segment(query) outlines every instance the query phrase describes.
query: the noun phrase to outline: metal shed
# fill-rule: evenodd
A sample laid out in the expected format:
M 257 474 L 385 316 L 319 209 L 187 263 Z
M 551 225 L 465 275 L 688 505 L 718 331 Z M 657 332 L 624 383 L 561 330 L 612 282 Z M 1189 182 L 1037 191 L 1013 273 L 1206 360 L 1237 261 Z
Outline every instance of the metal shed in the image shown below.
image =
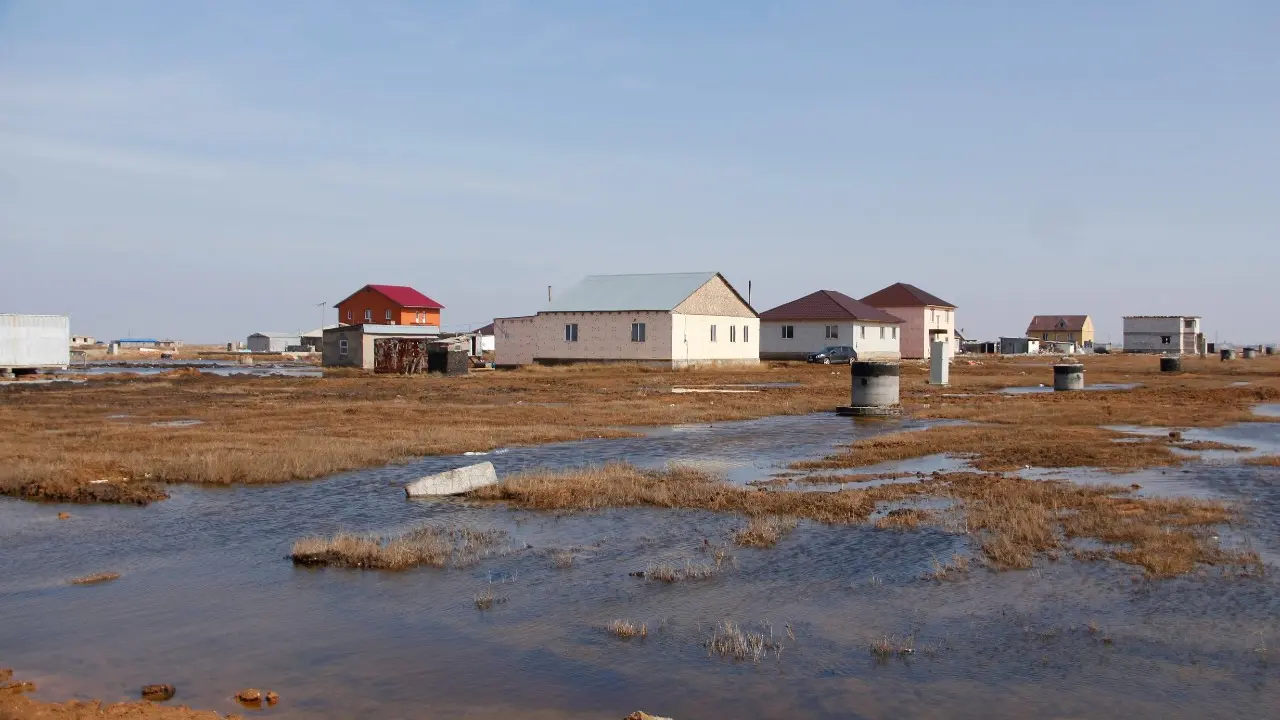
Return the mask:
M 68 316 L 60 315 L 0 314 L 0 373 L 7 374 L 12 371 L 29 371 L 68 367 L 70 360 L 70 337 Z
M 301 335 L 297 333 L 286 333 L 266 332 L 249 335 L 247 339 L 247 347 L 252 352 L 284 352 L 290 347 L 301 345 Z

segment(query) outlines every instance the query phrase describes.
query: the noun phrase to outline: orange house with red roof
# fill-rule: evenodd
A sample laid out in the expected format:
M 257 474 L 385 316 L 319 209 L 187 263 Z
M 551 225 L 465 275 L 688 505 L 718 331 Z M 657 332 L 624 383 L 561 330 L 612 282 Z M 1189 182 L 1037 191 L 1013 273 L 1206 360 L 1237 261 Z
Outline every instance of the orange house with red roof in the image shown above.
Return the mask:
M 408 286 L 369 284 L 337 304 L 339 325 L 371 324 L 425 326 L 440 327 L 440 314 L 444 306 L 414 289 Z

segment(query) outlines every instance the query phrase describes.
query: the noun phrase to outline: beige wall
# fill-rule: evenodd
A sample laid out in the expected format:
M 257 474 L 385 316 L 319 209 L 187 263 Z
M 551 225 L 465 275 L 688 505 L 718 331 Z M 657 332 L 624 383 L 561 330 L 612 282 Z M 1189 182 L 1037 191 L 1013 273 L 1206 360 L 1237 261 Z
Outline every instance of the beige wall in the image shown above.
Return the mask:
M 828 320 L 813 320 L 809 321 L 761 321 L 760 354 L 761 359 L 804 359 L 809 354 L 833 345 L 853 346 L 861 359 L 896 359 L 900 357 L 900 341 L 901 329 L 895 324 L 840 322 Z M 836 325 L 838 337 L 834 339 L 827 338 L 826 327 Z M 792 326 L 793 338 L 782 338 L 782 326 Z M 885 330 L 881 340 L 881 328 Z
M 942 331 L 952 354 L 956 351 L 954 334 L 955 324 L 955 313 L 954 309 L 931 307 L 905 307 L 895 308 L 885 307 L 880 309 L 904 320 L 900 333 L 901 337 L 900 350 L 903 359 L 928 359 L 930 355 L 929 335 L 931 331 Z
M 671 359 L 671 314 L 664 312 L 591 312 L 587 313 L 542 313 L 537 316 L 537 342 L 536 359 L 541 362 L 570 361 L 662 361 Z M 631 342 L 632 323 L 645 323 L 645 342 Z M 565 341 L 565 325 L 574 323 L 578 324 L 578 341 L 570 342 Z
M 760 334 L 760 321 L 757 317 L 674 314 L 672 318 L 671 341 L 674 353 L 671 359 L 674 365 L 733 363 L 755 363 L 759 361 Z M 711 328 L 714 324 L 716 328 L 716 342 L 711 342 Z M 731 325 L 733 338 L 731 343 Z
M 755 314 L 724 280 L 717 276 L 696 291 L 674 309 L 675 314 L 754 318 Z
M 494 320 L 494 338 L 495 366 L 511 366 L 532 364 L 537 350 L 536 316 L 527 317 L 503 318 Z

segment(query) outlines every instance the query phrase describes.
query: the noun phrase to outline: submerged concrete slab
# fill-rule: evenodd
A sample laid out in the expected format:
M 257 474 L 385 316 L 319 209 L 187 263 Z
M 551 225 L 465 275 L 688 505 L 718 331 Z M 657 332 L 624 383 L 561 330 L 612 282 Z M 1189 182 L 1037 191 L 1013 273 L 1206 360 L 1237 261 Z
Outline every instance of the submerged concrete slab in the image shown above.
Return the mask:
M 483 487 L 498 484 L 498 478 L 493 464 L 488 461 L 459 468 L 442 473 L 421 478 L 405 486 L 406 496 L 411 497 L 454 495 L 465 493 Z

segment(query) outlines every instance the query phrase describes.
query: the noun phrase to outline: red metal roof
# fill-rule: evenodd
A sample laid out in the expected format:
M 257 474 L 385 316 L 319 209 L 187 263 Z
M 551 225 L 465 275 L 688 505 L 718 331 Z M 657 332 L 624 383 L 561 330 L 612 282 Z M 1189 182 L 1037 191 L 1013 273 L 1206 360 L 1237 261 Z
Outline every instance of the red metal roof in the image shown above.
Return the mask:
M 955 306 L 910 284 L 898 282 L 894 284 L 863 298 L 863 302 L 878 308 L 895 307 L 939 307 L 955 309 Z
M 845 320 L 850 319 L 870 322 L 891 323 L 903 323 L 904 320 L 852 298 L 837 291 L 821 290 L 761 313 L 760 319 L 766 321 L 805 320 Z
M 375 284 L 370 284 L 365 286 L 351 296 L 338 303 L 338 306 L 360 292 L 367 289 L 381 294 L 401 307 L 419 309 L 443 309 L 444 306 L 410 287 L 406 286 Z
M 1062 331 L 1067 332 L 1079 332 L 1083 330 L 1088 315 L 1035 315 L 1028 327 L 1027 333 Z

